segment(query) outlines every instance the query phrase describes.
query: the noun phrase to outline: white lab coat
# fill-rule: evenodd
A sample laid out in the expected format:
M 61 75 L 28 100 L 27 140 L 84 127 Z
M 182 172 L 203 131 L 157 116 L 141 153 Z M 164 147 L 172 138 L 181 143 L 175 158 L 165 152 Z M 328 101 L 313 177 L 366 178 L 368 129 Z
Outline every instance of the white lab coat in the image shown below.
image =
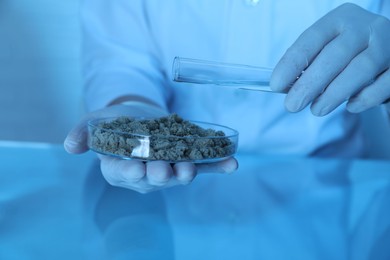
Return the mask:
M 171 70 L 173 58 L 178 56 L 267 67 L 274 67 L 285 51 L 305 29 L 322 16 L 345 1 L 337 0 L 318 1 L 306 0 L 261 0 L 255 5 L 251 5 L 245 0 L 166 0 L 162 1 L 142 0 L 84 0 L 82 7 L 82 17 L 84 33 L 84 47 L 83 56 L 86 102 L 89 109 L 94 110 L 105 106 L 114 99 L 124 95 L 132 94 L 146 97 L 188 119 L 222 124 L 236 129 L 240 132 L 239 151 L 263 154 L 280 154 L 342 156 L 348 157 L 361 155 L 364 151 L 364 141 L 361 134 L 358 117 L 347 112 L 343 106 L 327 116 L 321 118 L 313 116 L 308 108 L 299 113 L 293 114 L 286 111 L 283 104 L 284 95 L 174 83 L 171 79 Z M 372 0 L 354 0 L 355 3 L 373 12 L 380 13 L 384 1 Z

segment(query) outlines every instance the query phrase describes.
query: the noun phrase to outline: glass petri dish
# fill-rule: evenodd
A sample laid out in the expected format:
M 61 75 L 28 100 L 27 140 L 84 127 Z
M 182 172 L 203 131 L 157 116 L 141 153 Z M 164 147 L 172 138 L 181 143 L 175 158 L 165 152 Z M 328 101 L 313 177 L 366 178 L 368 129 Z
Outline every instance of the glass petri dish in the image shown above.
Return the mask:
M 116 117 L 114 118 L 104 118 L 92 120 L 88 122 L 88 143 L 89 149 L 97 153 L 127 160 L 134 159 L 145 161 L 152 161 L 161 160 L 173 163 L 181 162 L 208 163 L 220 161 L 228 158 L 234 155 L 237 151 L 238 139 L 239 133 L 235 130 L 225 126 L 209 123 L 183 120 L 182 124 L 191 127 L 188 134 L 183 136 L 170 134 L 165 134 L 155 130 L 152 134 L 145 134 L 145 127 L 140 130 L 134 129 L 130 131 L 126 130 L 121 126 L 121 122 L 134 123 L 137 125 L 159 123 L 159 118 L 142 118 Z M 180 124 L 178 124 L 178 132 L 180 132 Z

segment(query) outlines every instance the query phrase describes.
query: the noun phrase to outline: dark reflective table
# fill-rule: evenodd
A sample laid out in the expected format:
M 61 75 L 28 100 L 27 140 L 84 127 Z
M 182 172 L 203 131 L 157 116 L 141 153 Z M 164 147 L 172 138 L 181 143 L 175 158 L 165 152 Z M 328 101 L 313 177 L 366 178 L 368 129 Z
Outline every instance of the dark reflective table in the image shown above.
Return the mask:
M 390 161 L 321 159 L 317 158 L 269 157 L 241 154 L 237 156 L 240 164 L 240 170 L 230 175 L 203 174 L 191 184 L 145 195 L 107 185 L 99 171 L 99 164 L 93 153 L 75 156 L 66 154 L 61 146 L 18 143 L 1 143 L 0 151 L 0 259 L 324 259 L 390 259 Z

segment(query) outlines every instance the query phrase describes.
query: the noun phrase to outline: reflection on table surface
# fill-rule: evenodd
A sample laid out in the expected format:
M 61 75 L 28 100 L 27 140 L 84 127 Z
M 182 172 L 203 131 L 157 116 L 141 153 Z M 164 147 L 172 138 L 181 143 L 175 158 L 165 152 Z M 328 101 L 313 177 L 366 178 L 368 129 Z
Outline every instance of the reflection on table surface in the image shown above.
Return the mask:
M 99 165 L 93 153 L 75 156 L 66 154 L 60 146 L 15 144 L 0 145 L 0 259 L 323 259 L 390 259 L 390 161 L 348 160 L 237 155 L 241 168 L 232 175 L 219 175 L 207 174 L 199 176 L 192 184 L 144 195 L 107 185 L 99 171 Z

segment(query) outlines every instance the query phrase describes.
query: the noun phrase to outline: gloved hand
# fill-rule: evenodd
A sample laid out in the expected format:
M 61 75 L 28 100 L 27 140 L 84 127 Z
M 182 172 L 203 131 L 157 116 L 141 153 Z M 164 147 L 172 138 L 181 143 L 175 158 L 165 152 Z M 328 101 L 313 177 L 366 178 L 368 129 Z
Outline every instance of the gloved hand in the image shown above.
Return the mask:
M 192 163 L 184 162 L 177 163 L 172 166 L 168 162 L 160 161 L 153 161 L 145 163 L 137 160 L 124 160 L 102 155 L 98 155 L 101 161 L 101 170 L 104 177 L 111 185 L 130 189 L 141 193 L 145 193 L 177 185 L 189 184 L 195 177 L 199 173 L 230 173 L 237 169 L 238 165 L 236 160 L 232 158 L 216 163 L 204 164 L 196 166 Z M 64 142 L 64 147 L 67 152 L 76 154 L 88 151 L 87 140 L 87 122 L 92 119 L 107 117 L 124 116 L 158 117 L 167 115 L 167 112 L 153 105 L 137 102 L 131 105 L 115 105 L 91 113 L 84 117 L 69 133 Z
M 275 68 L 270 82 L 271 88 L 275 91 L 282 91 L 287 89 L 290 83 L 299 78 L 288 92 L 285 101 L 286 109 L 292 112 L 299 112 L 311 103 L 311 110 L 314 115 L 323 116 L 329 113 L 347 100 L 347 110 L 353 113 L 361 112 L 384 102 L 390 98 L 390 20 L 384 17 L 369 12 L 354 4 L 344 4 L 330 12 L 307 29 L 286 52 Z

